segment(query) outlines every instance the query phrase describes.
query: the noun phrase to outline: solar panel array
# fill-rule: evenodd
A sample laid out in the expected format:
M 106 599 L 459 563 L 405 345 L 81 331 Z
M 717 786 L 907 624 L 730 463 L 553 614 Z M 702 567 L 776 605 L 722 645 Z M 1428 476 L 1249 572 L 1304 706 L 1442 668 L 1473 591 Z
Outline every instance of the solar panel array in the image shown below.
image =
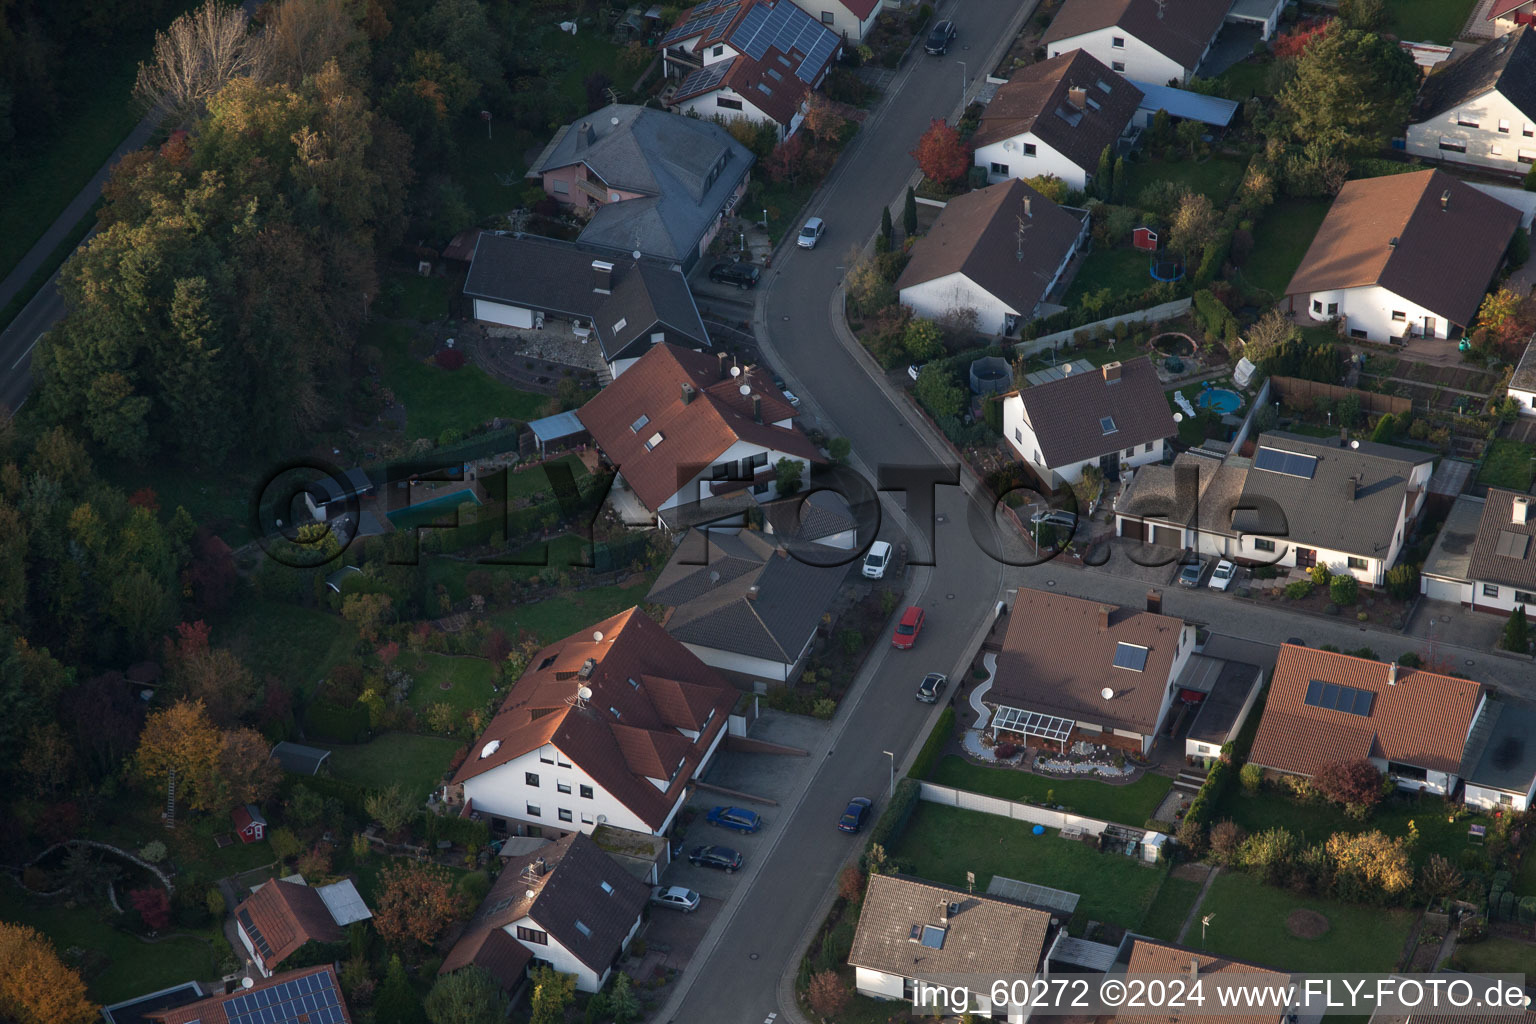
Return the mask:
M 717 87 L 734 64 L 735 60 L 721 60 L 710 65 L 692 72 L 681 82 L 675 94 L 680 97 L 687 97 L 711 91 Z
M 1253 463 L 1253 468 L 1306 479 L 1313 479 L 1318 459 L 1313 456 L 1260 446 L 1255 456 Z
M 1500 531 L 1495 551 L 1496 555 L 1518 559 L 1525 559 L 1531 540 L 1529 535 L 1519 534 L 1509 531 Z
M 1340 711 L 1364 717 L 1369 716 L 1373 705 L 1374 696 L 1372 692 L 1352 687 L 1315 680 L 1310 680 L 1304 700 L 1305 705 Z
M 740 0 L 716 0 L 703 3 L 694 8 L 690 19 L 674 28 L 663 37 L 661 45 L 665 47 L 675 42 L 701 34 L 707 36 L 712 32 L 722 28 L 739 10 Z
M 1074 720 L 1061 718 L 1009 707 L 1000 707 L 993 722 L 996 728 L 1019 732 L 1054 740 L 1063 741 L 1068 738 L 1075 724 Z
M 346 1019 L 330 974 L 323 972 L 297 978 L 241 995 L 226 1001 L 222 1006 L 231 1024 L 284 1024 L 306 1018 L 310 1024 L 344 1024 Z
M 241 909 L 238 913 L 239 922 L 264 959 L 270 958 L 274 953 L 260 931 L 254 924 L 248 910 Z
M 1144 670 L 1147 662 L 1148 654 L 1148 648 L 1122 642 L 1118 642 L 1114 659 L 1114 666 L 1139 672 Z
M 779 3 L 772 7 L 758 4 L 749 9 L 730 37 L 733 46 L 758 61 L 762 61 L 770 48 L 785 53 L 795 51 L 804 56 L 795 74 L 807 84 L 812 83 L 821 67 L 836 49 L 840 38 L 804 11 L 790 3 Z
M 1051 888 L 998 875 L 994 875 L 988 885 L 986 893 L 1033 906 L 1059 911 L 1064 915 L 1069 915 L 1075 910 L 1080 898 L 1078 894 L 1063 890 Z

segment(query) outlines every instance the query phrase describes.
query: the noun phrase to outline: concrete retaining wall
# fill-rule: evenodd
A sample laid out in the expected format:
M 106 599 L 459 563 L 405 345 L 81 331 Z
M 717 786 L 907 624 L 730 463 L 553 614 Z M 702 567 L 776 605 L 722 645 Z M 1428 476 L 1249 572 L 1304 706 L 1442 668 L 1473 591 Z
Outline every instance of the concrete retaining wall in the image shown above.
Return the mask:
M 1019 343 L 1013 347 L 1018 355 L 1030 355 L 1053 347 L 1065 341 L 1072 340 L 1079 331 L 1091 331 L 1100 327 L 1111 329 L 1120 322 L 1133 325 L 1163 321 L 1179 316 L 1189 309 L 1192 303 L 1190 299 L 1186 298 L 1120 315 Z
M 1095 837 L 1104 832 L 1110 823 L 1078 815 L 956 789 L 924 781 L 920 783 L 920 799 L 935 803 L 1033 823 L 1056 829 L 1077 826 Z

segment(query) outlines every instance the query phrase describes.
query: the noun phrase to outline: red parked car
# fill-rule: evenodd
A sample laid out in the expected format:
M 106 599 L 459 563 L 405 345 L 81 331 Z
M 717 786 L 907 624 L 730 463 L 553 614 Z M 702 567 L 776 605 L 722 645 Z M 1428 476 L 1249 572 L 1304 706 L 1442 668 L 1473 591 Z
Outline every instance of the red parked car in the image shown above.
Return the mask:
M 910 605 L 905 612 L 895 629 L 892 640 L 893 647 L 900 649 L 909 649 L 914 646 L 918 635 L 925 621 L 925 612 L 919 607 Z

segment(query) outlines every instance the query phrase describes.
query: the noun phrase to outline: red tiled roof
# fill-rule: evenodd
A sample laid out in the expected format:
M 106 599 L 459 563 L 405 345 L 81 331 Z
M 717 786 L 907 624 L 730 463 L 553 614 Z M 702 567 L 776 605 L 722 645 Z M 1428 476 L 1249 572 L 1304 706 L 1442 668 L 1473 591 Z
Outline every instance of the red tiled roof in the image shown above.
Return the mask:
M 1486 20 L 1494 20 L 1529 4 L 1532 0 L 1493 0 Z
M 345 936 L 316 890 L 306 885 L 272 879 L 236 907 L 237 918 L 243 922 L 246 915 L 272 951 L 272 956 L 263 958 L 267 970 L 272 970 L 285 958 L 310 941 L 328 943 L 341 941 Z
M 352 1019 L 341 989 L 341 985 L 331 964 L 314 967 L 284 972 L 264 980 L 257 980 L 251 988 L 237 988 L 234 992 L 216 995 L 206 999 L 161 1011 L 150 1012 L 146 1017 L 161 1024 L 229 1024 L 230 1018 L 225 1006 L 232 1000 L 308 976 L 326 974 L 336 995 L 336 1004 L 340 1010 L 344 1024 L 351 1024 Z M 295 1009 L 291 1019 L 298 1019 L 300 1010 Z M 286 1004 L 278 1004 L 279 1009 Z
M 737 696 L 721 677 L 647 616 L 632 608 L 539 651 L 480 737 L 453 781 L 458 785 L 550 743 L 646 823 L 659 828 L 725 722 Z M 592 689 L 583 709 L 568 701 L 582 684 Z M 577 678 L 588 658 L 595 663 L 589 678 Z M 664 793 L 647 779 L 670 780 Z M 688 740 L 678 729 L 701 733 L 697 740 Z M 479 756 L 493 740 L 500 744 L 487 756 Z
M 869 15 L 882 0 L 838 0 L 841 4 L 861 22 L 866 19 Z
M 1114 144 L 1135 114 L 1142 99 L 1141 90 L 1111 70 L 1085 50 L 1077 49 L 1015 71 L 984 109 L 970 144 L 977 148 L 1032 132 L 1046 143 L 1092 174 L 1103 149 Z M 1082 87 L 1093 102 L 1078 109 L 1071 105 L 1070 89 Z M 1058 110 L 1078 115 L 1075 123 L 1057 115 Z
M 1391 666 L 1377 661 L 1287 644 L 1282 646 L 1271 681 L 1268 698 L 1249 759 L 1264 767 L 1309 777 L 1333 762 L 1371 757 L 1406 763 L 1430 770 L 1457 773 L 1467 737 L 1483 691 L 1481 683 L 1414 669 Z M 1313 680 L 1356 688 L 1374 694 L 1369 716 L 1306 705 L 1307 685 Z M 1389 673 L 1396 668 L 1395 683 L 1389 683 Z
M 1273 975 L 1277 980 L 1290 977 L 1284 972 L 1242 961 L 1141 938 L 1136 938 L 1127 967 L 1127 976 L 1146 975 L 1191 977 L 1191 966 L 1195 968 L 1193 977 L 1213 975 Z M 1224 1015 L 1216 1019 L 1222 1024 L 1277 1024 L 1286 1008 L 1278 1007 L 1271 1011 Z M 1176 1024 L 1182 1019 L 1178 1014 L 1121 1012 L 1115 1016 L 1116 1024 Z
M 824 460 L 799 429 L 774 426 L 773 421 L 791 419 L 794 413 L 763 370 L 751 368 L 740 377 L 722 379 L 718 357 L 662 343 L 654 346 L 612 383 L 577 411 L 580 420 L 643 503 L 654 511 L 739 440 L 816 463 Z M 762 423 L 754 421 L 751 397 L 761 397 Z M 681 392 L 684 384 L 694 388 L 694 397 L 685 405 Z M 658 433 L 663 439 L 647 452 L 646 442 Z M 743 386 L 752 388 L 750 397 L 739 393 Z M 631 429 L 643 416 L 647 421 L 638 429 Z

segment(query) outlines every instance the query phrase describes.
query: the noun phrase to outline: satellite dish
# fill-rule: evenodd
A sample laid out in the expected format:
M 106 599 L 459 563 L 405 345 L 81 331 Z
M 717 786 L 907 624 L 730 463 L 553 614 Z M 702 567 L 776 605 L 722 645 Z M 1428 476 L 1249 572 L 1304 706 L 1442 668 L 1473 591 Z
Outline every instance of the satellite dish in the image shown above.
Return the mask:
M 532 900 L 536 895 L 536 891 L 532 889 L 525 889 L 525 897 Z
M 602 642 L 604 638 L 603 632 L 599 631 L 595 631 L 593 634 L 593 642 Z
M 242 979 L 241 984 L 242 988 L 249 989 L 253 987 L 254 983 L 253 979 L 248 976 Z
M 620 123 L 620 118 L 616 116 L 612 116 L 610 120 L 613 126 L 618 126 Z
M 600 814 L 596 816 L 596 824 L 602 824 L 606 823 L 606 815 Z
M 744 384 L 739 387 L 739 393 L 744 396 L 751 394 L 751 386 Z
M 1069 362 L 1063 365 L 1062 369 L 1063 375 L 1070 375 L 1073 369 L 1073 365 Z
M 590 687 L 584 685 L 578 689 L 578 696 L 583 700 L 589 700 L 592 696 L 592 691 Z
M 733 377 L 739 377 L 742 372 L 740 366 L 733 366 L 730 370 L 730 375 Z
M 1350 443 L 1350 447 L 1353 449 L 1358 449 L 1360 446 L 1360 442 L 1357 440 L 1352 440 Z
M 1112 699 L 1114 695 L 1114 690 L 1109 687 L 1105 687 L 1099 692 L 1102 698 L 1107 701 Z
M 1173 419 L 1175 423 L 1181 423 L 1183 420 L 1183 414 L 1179 412 L 1175 412 L 1173 415 Z
M 636 260 L 640 259 L 642 256 L 642 252 L 638 249 L 634 249 L 636 250 L 632 250 L 632 258 Z

